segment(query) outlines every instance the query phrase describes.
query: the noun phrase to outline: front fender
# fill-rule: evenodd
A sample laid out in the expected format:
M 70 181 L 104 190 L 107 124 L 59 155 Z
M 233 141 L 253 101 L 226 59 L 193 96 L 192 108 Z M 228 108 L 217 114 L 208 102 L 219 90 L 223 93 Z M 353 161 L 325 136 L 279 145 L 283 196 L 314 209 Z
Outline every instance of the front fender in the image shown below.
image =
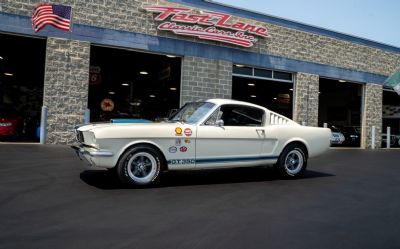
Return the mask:
M 115 165 L 118 163 L 119 159 L 125 151 L 127 151 L 129 148 L 139 144 L 144 144 L 151 145 L 155 147 L 161 152 L 165 159 L 165 155 L 163 149 L 156 143 L 154 141 L 146 140 L 142 139 L 144 140 L 136 140 L 128 143 L 119 150 L 116 157 L 117 157 L 117 162 L 116 160 Z

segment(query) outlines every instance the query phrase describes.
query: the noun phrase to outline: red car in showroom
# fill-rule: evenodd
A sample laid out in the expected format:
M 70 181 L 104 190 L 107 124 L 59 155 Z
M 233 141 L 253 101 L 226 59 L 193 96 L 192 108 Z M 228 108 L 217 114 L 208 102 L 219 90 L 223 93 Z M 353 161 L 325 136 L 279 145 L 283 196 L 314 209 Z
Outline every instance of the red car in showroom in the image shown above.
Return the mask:
M 18 138 L 21 133 L 23 129 L 23 119 L 21 115 L 14 109 L 10 108 L 4 108 L 0 107 L 0 138 Z

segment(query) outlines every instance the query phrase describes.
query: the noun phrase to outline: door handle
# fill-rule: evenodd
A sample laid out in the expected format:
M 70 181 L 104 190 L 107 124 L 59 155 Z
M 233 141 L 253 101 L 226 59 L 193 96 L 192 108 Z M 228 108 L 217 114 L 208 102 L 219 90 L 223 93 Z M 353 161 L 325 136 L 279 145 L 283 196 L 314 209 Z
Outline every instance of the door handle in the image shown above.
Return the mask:
M 257 133 L 262 133 L 260 134 L 265 135 L 265 130 L 263 129 L 256 129 Z

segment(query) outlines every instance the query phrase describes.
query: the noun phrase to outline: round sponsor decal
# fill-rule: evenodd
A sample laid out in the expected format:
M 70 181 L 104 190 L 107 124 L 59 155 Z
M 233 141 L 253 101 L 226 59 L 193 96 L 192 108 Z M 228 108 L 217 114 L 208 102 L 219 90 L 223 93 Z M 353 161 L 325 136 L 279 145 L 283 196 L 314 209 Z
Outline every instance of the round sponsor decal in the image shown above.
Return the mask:
M 182 133 L 182 129 L 179 127 L 175 128 L 175 131 L 176 135 L 181 135 Z
M 187 143 L 191 143 L 191 140 L 189 139 L 185 139 L 184 142 Z
M 176 153 L 177 151 L 177 147 L 173 146 L 172 147 L 168 147 L 170 148 L 168 149 L 170 153 Z
M 184 134 L 187 136 L 191 136 L 192 134 L 192 130 L 190 128 L 186 128 L 184 131 Z
M 183 146 L 182 147 L 181 146 L 179 150 L 182 152 L 185 152 L 189 149 L 187 147 Z

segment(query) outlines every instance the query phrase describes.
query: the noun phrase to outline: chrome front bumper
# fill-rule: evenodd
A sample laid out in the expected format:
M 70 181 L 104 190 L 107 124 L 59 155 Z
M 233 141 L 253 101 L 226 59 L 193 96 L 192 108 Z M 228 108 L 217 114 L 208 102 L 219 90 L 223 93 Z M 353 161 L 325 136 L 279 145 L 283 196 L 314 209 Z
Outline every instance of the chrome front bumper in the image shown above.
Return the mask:
M 98 160 L 95 160 L 99 157 L 111 157 L 115 154 L 111 151 L 93 148 L 94 147 L 87 147 L 83 145 L 72 145 L 71 148 L 74 149 L 77 155 L 80 159 L 80 160 L 84 160 L 88 162 L 90 164 L 96 166 L 98 166 Z

